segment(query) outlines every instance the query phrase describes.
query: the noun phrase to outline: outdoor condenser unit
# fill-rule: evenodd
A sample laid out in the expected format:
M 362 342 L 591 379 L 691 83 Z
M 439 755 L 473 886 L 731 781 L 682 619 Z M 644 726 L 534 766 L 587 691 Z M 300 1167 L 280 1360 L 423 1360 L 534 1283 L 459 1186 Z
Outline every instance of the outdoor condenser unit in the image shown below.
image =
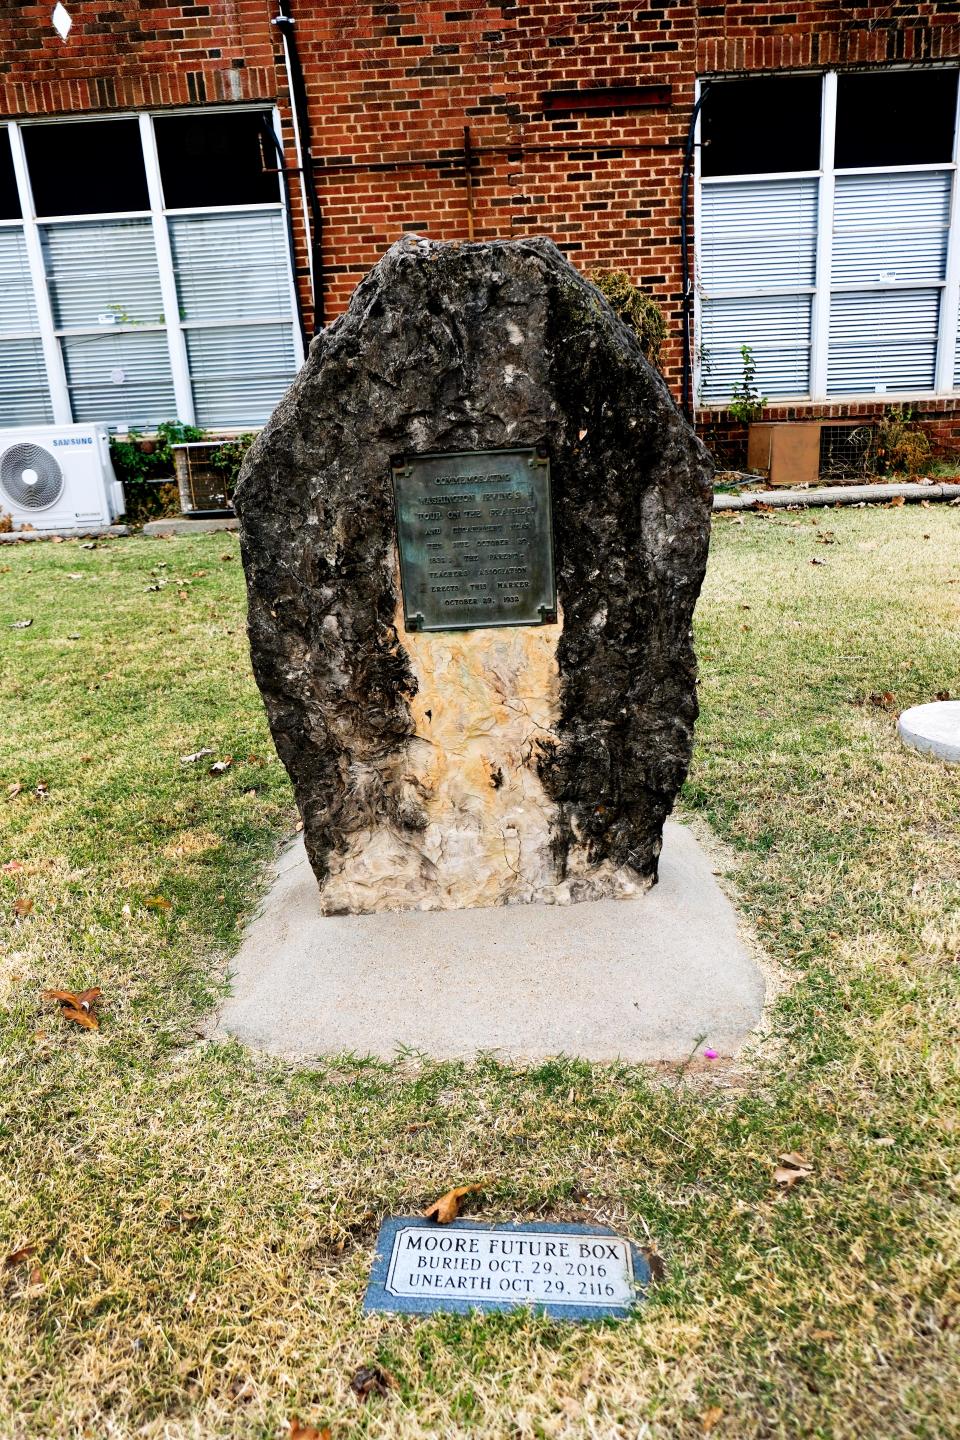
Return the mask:
M 101 425 L 37 426 L 0 430 L 0 514 L 10 515 L 15 530 L 67 531 L 107 527 L 124 512 L 123 486 L 116 480 L 111 461 L 107 428 Z

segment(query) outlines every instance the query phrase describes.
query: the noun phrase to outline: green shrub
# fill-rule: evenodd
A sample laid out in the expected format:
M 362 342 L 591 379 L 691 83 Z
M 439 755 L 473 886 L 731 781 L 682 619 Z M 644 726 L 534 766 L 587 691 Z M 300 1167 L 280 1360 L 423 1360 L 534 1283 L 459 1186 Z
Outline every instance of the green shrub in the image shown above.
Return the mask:
M 731 401 L 728 408 L 732 417 L 745 424 L 750 424 L 760 419 L 767 399 L 760 391 L 755 382 L 756 364 L 751 346 L 741 345 L 740 350 L 742 361 L 742 378 L 734 384 Z
M 643 353 L 650 362 L 659 368 L 660 353 L 666 334 L 666 323 L 661 307 L 653 297 L 634 284 L 625 271 L 593 271 L 589 278 L 601 291 L 618 316 L 637 333 Z
M 895 473 L 918 474 L 926 468 L 930 459 L 931 447 L 928 435 L 913 422 L 912 411 L 895 409 L 885 413 L 875 428 L 871 450 L 873 469 L 880 474 Z
M 256 437 L 251 433 L 245 433 L 233 439 L 224 441 L 210 457 L 210 464 L 225 477 L 227 494 L 232 496 L 245 455 Z
M 156 435 L 147 437 L 133 429 L 124 437 L 110 437 L 111 458 L 117 478 L 123 483 L 126 500 L 126 517 L 131 523 L 138 524 L 150 519 L 180 513 L 179 491 L 176 484 L 172 444 L 204 439 L 204 430 L 178 421 L 164 421 L 157 426 Z

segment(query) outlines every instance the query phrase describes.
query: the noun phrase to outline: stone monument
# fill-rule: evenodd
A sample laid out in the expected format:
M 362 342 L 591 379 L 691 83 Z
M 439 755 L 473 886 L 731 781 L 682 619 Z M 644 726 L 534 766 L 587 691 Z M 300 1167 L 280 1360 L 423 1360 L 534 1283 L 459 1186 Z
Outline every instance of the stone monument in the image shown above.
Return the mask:
M 348 311 L 313 342 L 307 363 L 249 453 L 237 491 L 253 664 L 279 755 L 291 775 L 325 914 L 460 908 L 522 902 L 558 903 L 634 893 L 655 881 L 663 827 L 689 763 L 697 704 L 691 622 L 705 567 L 712 492 L 710 462 L 629 328 L 547 239 L 445 245 L 410 235 L 394 245 L 356 290 Z

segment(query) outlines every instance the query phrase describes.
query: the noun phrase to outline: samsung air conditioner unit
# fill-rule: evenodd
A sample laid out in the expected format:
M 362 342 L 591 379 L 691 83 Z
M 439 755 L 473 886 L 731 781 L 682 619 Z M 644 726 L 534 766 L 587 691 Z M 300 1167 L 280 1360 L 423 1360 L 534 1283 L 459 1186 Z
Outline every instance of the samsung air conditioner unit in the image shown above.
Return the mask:
M 124 511 L 123 488 L 116 479 L 111 462 L 107 427 L 100 425 L 69 425 L 65 426 L 34 426 L 0 430 L 0 515 L 10 516 L 14 530 L 71 532 L 109 527 Z

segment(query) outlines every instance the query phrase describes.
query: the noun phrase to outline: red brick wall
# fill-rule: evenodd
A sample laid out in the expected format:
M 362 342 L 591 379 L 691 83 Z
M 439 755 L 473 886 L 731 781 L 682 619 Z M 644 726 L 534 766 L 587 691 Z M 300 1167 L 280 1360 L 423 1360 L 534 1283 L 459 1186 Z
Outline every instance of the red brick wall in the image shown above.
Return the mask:
M 271 30 L 269 0 L 207 0 L 199 4 L 105 3 L 66 0 L 74 24 L 66 42 L 62 42 L 51 24 L 52 3 L 0 3 L 0 113 L 14 117 L 33 115 L 270 98 L 278 94 L 278 76 L 273 55 L 280 50 L 279 39 Z
M 385 0 L 321 4 L 292 0 L 309 94 L 324 236 L 329 315 L 343 308 L 357 280 L 405 228 L 448 239 L 468 236 L 463 131 L 467 124 L 479 156 L 473 184 L 476 238 L 546 233 L 582 268 L 621 267 L 656 294 L 667 312 L 670 336 L 664 359 L 668 380 L 677 388 L 680 360 L 679 208 L 682 154 L 697 74 L 944 58 L 960 54 L 957 3 L 835 4 L 806 1 L 766 4 L 683 4 L 657 0 L 566 0 L 516 5 L 457 0 Z M 0 4 L 0 105 L 7 114 L 20 115 L 260 98 L 286 100 L 280 41 L 269 0 L 214 0 L 194 5 L 67 3 L 76 23 L 65 45 L 51 29 L 49 0 L 42 4 Z M 653 109 L 561 116 L 543 114 L 542 91 L 616 85 L 670 84 L 671 102 Z
M 697 74 L 735 70 L 936 58 L 960 53 L 957 5 L 679 4 L 653 0 L 604 0 L 502 5 L 383 0 L 377 4 L 294 5 L 310 94 L 326 236 L 331 309 L 342 308 L 359 276 L 404 227 L 451 239 L 467 236 L 466 184 L 462 163 L 463 127 L 468 124 L 481 161 L 474 180 L 476 238 L 546 232 L 583 268 L 621 267 L 657 295 L 667 312 L 670 337 L 664 358 L 668 380 L 677 389 L 681 362 L 679 218 L 682 157 Z M 618 85 L 669 84 L 671 103 L 653 109 L 555 117 L 543 114 L 543 91 Z

